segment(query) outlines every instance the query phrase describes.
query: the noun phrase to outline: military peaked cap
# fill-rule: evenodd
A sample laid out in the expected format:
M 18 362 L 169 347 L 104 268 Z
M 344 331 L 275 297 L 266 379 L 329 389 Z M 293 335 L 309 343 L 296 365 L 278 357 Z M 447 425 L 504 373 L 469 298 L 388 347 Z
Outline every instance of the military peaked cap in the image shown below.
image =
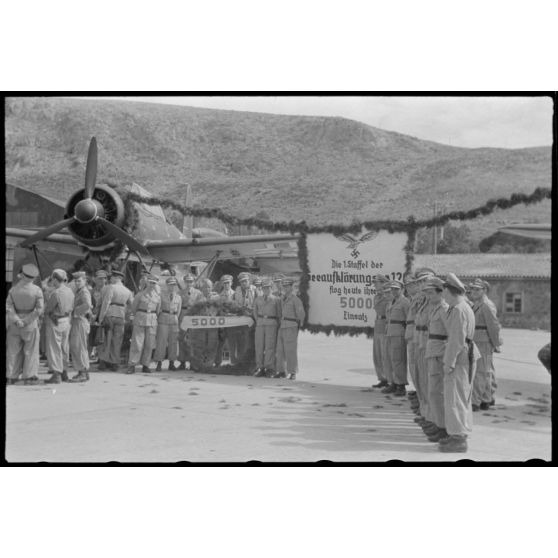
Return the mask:
M 54 269 L 52 273 L 52 277 L 59 280 L 60 281 L 67 281 L 67 275 L 65 271 L 61 269 Z
M 36 278 L 39 274 L 39 270 L 36 265 L 35 265 L 31 263 L 27 263 L 29 264 L 24 264 L 21 269 L 21 273 L 27 277 L 30 278 Z
M 444 286 L 451 286 L 459 290 L 463 293 L 465 292 L 465 287 L 463 283 L 461 281 L 456 275 L 452 273 L 448 273 L 448 274 L 445 281 Z
M 443 289 L 444 285 L 444 281 L 438 277 L 434 277 L 427 278 L 426 282 L 422 288 L 422 290 L 431 289 Z

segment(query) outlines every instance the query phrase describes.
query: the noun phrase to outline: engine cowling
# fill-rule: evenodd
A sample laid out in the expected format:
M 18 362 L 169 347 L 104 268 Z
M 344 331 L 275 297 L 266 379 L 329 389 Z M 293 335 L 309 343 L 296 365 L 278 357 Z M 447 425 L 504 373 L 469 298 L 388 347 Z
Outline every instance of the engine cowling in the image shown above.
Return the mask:
M 74 193 L 67 202 L 65 212 L 65 218 L 74 217 L 75 221 L 68 226 L 69 231 L 78 242 L 93 251 L 101 251 L 113 246 L 116 240 L 113 234 L 107 231 L 103 224 L 95 220 L 96 216 L 103 217 L 118 227 L 122 227 L 125 221 L 125 211 L 124 204 L 119 194 L 109 186 L 101 184 L 96 185 L 91 200 L 85 199 L 85 190 L 80 190 Z

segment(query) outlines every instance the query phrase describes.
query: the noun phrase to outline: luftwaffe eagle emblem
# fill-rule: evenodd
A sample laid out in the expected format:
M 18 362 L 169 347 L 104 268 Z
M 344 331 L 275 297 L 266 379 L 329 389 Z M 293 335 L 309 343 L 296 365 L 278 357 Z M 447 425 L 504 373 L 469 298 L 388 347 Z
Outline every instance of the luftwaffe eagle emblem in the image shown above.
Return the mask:
M 340 235 L 336 235 L 336 238 L 349 242 L 346 248 L 351 250 L 351 257 L 356 258 L 361 254 L 357 249 L 359 244 L 372 240 L 379 234 L 379 231 L 372 231 L 367 233 L 366 233 L 358 239 L 347 233 Z

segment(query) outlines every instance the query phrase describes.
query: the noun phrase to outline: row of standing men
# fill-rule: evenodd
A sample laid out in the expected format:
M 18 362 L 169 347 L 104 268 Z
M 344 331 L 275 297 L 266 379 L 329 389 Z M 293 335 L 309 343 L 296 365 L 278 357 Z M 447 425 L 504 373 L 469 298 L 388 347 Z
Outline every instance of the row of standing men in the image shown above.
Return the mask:
M 211 363 L 219 366 L 224 343 L 228 344 L 232 365 L 248 350 L 255 351 L 256 366 L 255 375 L 295 378 L 298 369 L 297 358 L 298 329 L 304 320 L 304 310 L 301 301 L 293 292 L 293 280 L 281 277 L 251 284 L 249 273 L 239 274 L 237 290 L 232 289 L 232 276 L 226 275 L 221 278 L 222 292 L 215 293 L 210 279 L 202 279 L 199 290 L 194 287 L 195 276 L 188 274 L 183 277 L 185 288 L 179 289 L 177 278 L 168 275 L 163 293 L 156 277 L 147 273 L 142 275 L 139 292 L 135 295 L 123 284 L 123 272 L 96 271 L 94 289 L 89 288 L 85 272 L 76 272 L 69 284 L 67 274 L 61 269 L 54 270 L 48 281 L 49 287 L 44 292 L 34 283 L 39 271 L 33 264 L 26 264 L 17 276 L 19 280 L 9 292 L 7 300 L 7 383 L 15 383 L 21 374 L 25 384 L 38 384 L 39 348 L 42 344 L 51 376 L 46 383 L 59 383 L 63 381 L 83 382 L 89 380 L 90 348 L 97 344 L 99 370 L 119 370 L 126 323 L 132 324 L 127 373 L 134 373 L 136 365 L 141 364 L 143 372 L 149 372 L 152 359 L 157 361 L 157 370 L 161 370 L 162 361 L 168 357 L 170 370 L 186 369 L 186 363 L 195 364 L 191 346 L 197 336 L 202 336 L 211 353 Z M 255 320 L 256 328 L 238 327 L 228 328 L 224 336 L 217 330 L 186 333 L 178 329 L 182 318 L 194 304 L 205 301 L 223 301 L 231 303 Z M 68 372 L 70 357 L 77 374 L 70 380 Z M 216 335 L 213 344 L 210 335 Z
M 486 281 L 476 279 L 466 287 L 452 272 L 444 279 L 437 277 L 432 269 L 420 268 L 407 277 L 404 284 L 381 275 L 376 277 L 374 305 L 376 316 L 374 327 L 373 354 L 374 367 L 379 380 L 373 387 L 382 388 L 382 393 L 405 397 L 409 374 L 416 391 L 408 393 L 412 408 L 416 415 L 415 422 L 420 425 L 430 441 L 437 442 L 441 452 L 467 452 L 467 438 L 472 430 L 472 412 L 494 405 L 496 384 L 492 353 L 499 352 L 502 342 L 495 304 L 488 298 L 490 286 Z

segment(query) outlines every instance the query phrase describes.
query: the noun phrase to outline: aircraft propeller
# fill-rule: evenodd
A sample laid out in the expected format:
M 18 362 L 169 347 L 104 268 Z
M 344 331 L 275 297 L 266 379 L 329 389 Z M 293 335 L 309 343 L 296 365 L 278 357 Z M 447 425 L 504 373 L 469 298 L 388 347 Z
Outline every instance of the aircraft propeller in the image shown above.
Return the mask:
M 146 252 L 143 245 L 119 226 L 123 220 L 123 207 L 119 197 L 112 189 L 102 185 L 96 188 L 97 166 L 97 145 L 96 138 L 92 137 L 89 147 L 86 165 L 84 190 L 75 193 L 70 199 L 66 208 L 66 214 L 72 215 L 28 237 L 21 243 L 21 247 L 28 247 L 62 229 L 68 227 L 71 233 L 91 249 L 95 249 L 98 244 L 116 238 L 120 240 L 132 250 L 142 252 Z M 118 224 L 114 224 L 105 217 L 117 219 Z

